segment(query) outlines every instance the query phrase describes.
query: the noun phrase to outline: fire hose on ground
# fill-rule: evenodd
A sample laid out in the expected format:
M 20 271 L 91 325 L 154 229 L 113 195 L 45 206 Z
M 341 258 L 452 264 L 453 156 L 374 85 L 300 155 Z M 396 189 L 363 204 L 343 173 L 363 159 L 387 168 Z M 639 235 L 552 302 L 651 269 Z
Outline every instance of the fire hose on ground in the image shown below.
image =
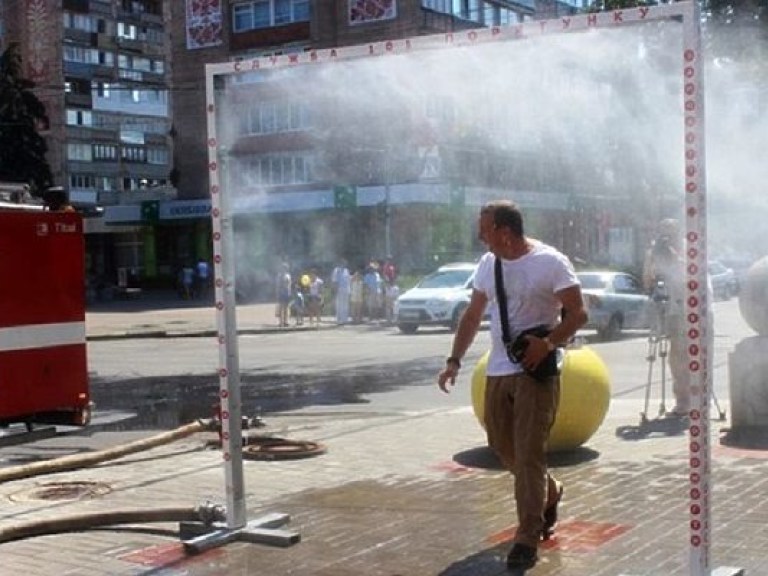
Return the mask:
M 38 520 L 6 528 L 0 528 L 0 544 L 26 538 L 65 532 L 73 532 L 115 525 L 160 522 L 198 522 L 207 525 L 226 520 L 226 513 L 223 507 L 207 503 L 193 507 L 178 507 L 112 511 L 78 514 L 52 519 Z M 71 455 L 47 461 L 0 469 L 0 484 L 9 481 L 84 468 L 170 443 L 202 431 L 218 431 L 221 437 L 220 421 L 214 418 L 199 420 L 164 433 L 116 447 L 84 454 Z M 325 453 L 325 448 L 322 444 L 306 441 L 294 441 L 273 437 L 255 436 L 243 438 L 244 458 L 258 460 L 292 459 Z
M 158 522 L 176 522 L 193 521 L 211 524 L 225 520 L 226 516 L 223 507 L 210 504 L 205 504 L 195 507 L 177 507 L 113 511 L 78 514 L 50 519 L 37 520 L 14 526 L 0 529 L 0 544 L 26 538 L 65 532 L 73 532 L 107 526 L 112 526 L 122 524 L 139 524 Z
M 82 454 L 71 455 L 51 460 L 0 469 L 0 483 L 41 475 L 63 472 L 92 466 L 104 462 L 173 442 L 199 432 L 208 431 L 220 431 L 220 421 L 214 419 L 202 419 L 154 436 L 111 448 Z M 275 460 L 300 458 L 322 454 L 326 451 L 324 445 L 310 441 L 299 441 L 257 435 L 243 438 L 244 449 L 243 458 L 254 460 Z M 220 438 L 218 442 L 209 442 L 208 445 L 221 447 Z
M 51 460 L 16 466 L 0 470 L 0 483 L 46 474 L 50 474 L 88 467 L 104 462 L 173 442 L 201 431 L 216 430 L 217 423 L 211 419 L 197 420 L 173 430 L 123 445 L 88 453 L 71 455 Z

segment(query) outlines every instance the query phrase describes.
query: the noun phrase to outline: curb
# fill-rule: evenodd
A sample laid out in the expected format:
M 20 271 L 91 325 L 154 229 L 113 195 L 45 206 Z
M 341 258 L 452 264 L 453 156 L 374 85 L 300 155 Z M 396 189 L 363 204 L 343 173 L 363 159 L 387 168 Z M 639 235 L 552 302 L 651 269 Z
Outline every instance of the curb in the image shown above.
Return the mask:
M 131 331 L 115 332 L 103 334 L 89 335 L 86 336 L 86 341 L 107 341 L 133 339 L 187 338 L 214 337 L 218 336 L 218 331 L 214 329 L 207 329 L 199 330 L 191 329 L 189 330 L 173 330 Z M 283 327 L 241 328 L 237 329 L 237 335 L 243 335 L 280 334 L 298 332 L 305 332 L 334 329 L 338 327 L 337 325 L 328 325 L 330 326 L 310 327 Z

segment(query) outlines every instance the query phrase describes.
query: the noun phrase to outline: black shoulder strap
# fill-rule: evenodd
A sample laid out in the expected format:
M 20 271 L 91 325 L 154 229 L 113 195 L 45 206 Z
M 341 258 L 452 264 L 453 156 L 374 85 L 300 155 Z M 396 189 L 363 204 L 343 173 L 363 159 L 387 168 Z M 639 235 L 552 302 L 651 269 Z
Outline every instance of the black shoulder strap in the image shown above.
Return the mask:
M 495 279 L 496 295 L 499 309 L 500 319 L 500 323 L 502 331 L 502 340 L 507 347 L 511 342 L 511 338 L 508 319 L 507 298 L 504 288 L 501 258 L 495 257 L 494 269 L 495 275 Z

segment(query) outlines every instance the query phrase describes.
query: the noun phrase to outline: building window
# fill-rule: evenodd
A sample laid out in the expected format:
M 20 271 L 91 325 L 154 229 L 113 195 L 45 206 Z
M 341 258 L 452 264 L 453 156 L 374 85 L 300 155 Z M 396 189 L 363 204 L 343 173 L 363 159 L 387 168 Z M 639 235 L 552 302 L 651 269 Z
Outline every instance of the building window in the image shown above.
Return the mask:
M 118 38 L 130 39 L 131 40 L 136 40 L 138 36 L 138 30 L 136 26 L 132 24 L 128 24 L 121 22 L 117 22 L 117 34 Z
M 114 54 L 111 52 L 101 51 L 91 48 L 87 48 L 76 46 L 68 45 L 64 47 L 63 61 L 87 64 L 95 64 L 112 66 L 114 62 Z
M 85 14 L 78 14 L 67 12 L 63 12 L 63 23 L 65 28 L 83 31 L 92 33 L 100 31 L 99 26 L 100 20 L 89 15 Z
M 96 178 L 91 175 L 72 173 L 69 178 L 70 189 L 87 190 L 92 190 L 96 189 Z
M 118 65 L 120 69 L 127 70 L 162 73 L 164 69 L 163 60 L 152 60 L 146 57 L 134 56 L 126 54 L 119 54 L 118 59 Z
M 144 134 L 166 134 L 169 128 L 167 120 L 161 119 L 132 117 L 129 119 L 125 119 L 121 122 L 112 116 L 102 115 L 97 114 L 94 121 L 98 125 L 113 127 L 119 123 L 122 133 L 126 132 Z
M 521 19 L 520 15 L 512 9 L 479 0 L 421 0 L 422 7 L 432 11 L 451 15 L 463 19 L 481 23 L 487 26 L 517 24 Z M 521 4 L 527 5 L 528 1 Z
M 114 179 L 106 176 L 96 176 L 96 182 L 98 189 L 108 191 L 115 190 L 115 184 Z
M 161 104 L 167 104 L 167 91 L 148 89 L 139 89 L 135 88 L 131 89 L 127 88 L 118 92 L 118 101 L 128 103 Z
M 121 150 L 122 161 L 134 163 L 147 163 L 147 152 L 145 148 L 138 146 L 123 146 Z
M 74 126 L 92 126 L 92 112 L 88 110 L 66 109 L 66 119 L 67 125 Z
M 93 159 L 103 161 L 116 161 L 117 157 L 117 151 L 115 145 L 100 144 L 93 144 Z
M 309 0 L 257 0 L 249 2 L 241 2 L 233 6 L 233 32 L 244 32 L 250 30 L 267 28 L 297 22 L 309 21 Z
M 147 161 L 149 164 L 162 165 L 167 165 L 169 158 L 168 150 L 163 148 L 147 148 Z
M 306 184 L 312 182 L 312 157 L 310 153 L 279 153 L 275 154 L 255 156 L 245 161 L 245 169 L 239 172 L 245 186 L 272 186 Z
M 65 93 L 71 94 L 86 95 L 91 95 L 91 83 L 89 80 L 73 78 L 68 77 L 65 81 Z
M 145 13 L 149 14 L 158 15 L 162 15 L 162 3 L 158 0 L 122 0 L 121 5 L 123 11 L 132 14 L 141 14 Z
M 129 191 L 146 190 L 150 188 L 166 186 L 168 181 L 165 179 L 157 179 L 142 177 L 124 177 L 122 180 L 122 191 Z
M 145 27 L 147 28 L 142 28 L 139 35 L 139 39 L 146 42 L 154 44 L 162 44 L 164 41 L 164 34 L 162 30 L 150 27 Z
M 261 135 L 308 130 L 311 126 L 310 113 L 306 104 L 302 102 L 284 102 L 260 102 L 249 106 L 245 112 L 247 120 L 241 126 L 242 135 Z
M 92 161 L 92 149 L 91 144 L 77 143 L 67 143 L 67 159 L 74 161 Z
M 108 99 L 110 98 L 110 84 L 105 82 L 92 82 L 92 88 L 93 92 L 95 92 L 98 97 Z

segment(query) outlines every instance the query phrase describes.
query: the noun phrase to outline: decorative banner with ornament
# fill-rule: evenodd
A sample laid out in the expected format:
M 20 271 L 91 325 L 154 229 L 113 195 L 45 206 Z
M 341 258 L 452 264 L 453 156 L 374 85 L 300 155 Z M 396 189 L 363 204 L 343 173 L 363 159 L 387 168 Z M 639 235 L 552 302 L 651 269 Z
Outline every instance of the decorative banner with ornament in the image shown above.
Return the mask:
M 222 15 L 221 0 L 186 0 L 186 23 L 187 49 L 198 49 L 222 45 Z
M 355 25 L 394 19 L 396 16 L 396 0 L 349 0 L 349 25 Z

